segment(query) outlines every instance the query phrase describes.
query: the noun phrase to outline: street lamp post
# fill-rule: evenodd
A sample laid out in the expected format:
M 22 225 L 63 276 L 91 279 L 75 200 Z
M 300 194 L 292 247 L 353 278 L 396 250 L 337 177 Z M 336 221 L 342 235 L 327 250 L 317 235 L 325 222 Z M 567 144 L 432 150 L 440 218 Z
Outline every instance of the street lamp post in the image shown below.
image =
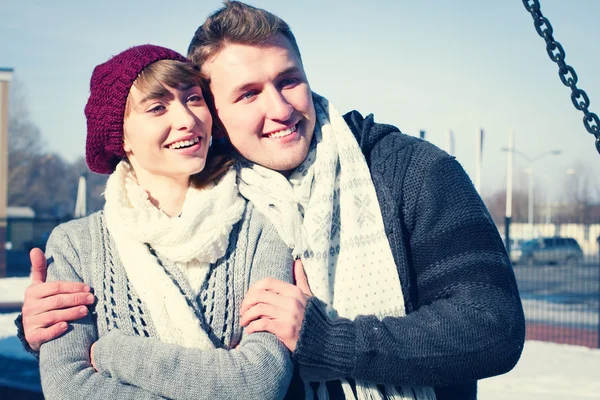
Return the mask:
M 534 205 L 533 201 L 534 191 L 534 176 L 533 163 L 549 155 L 557 155 L 561 154 L 561 150 L 553 150 L 539 154 L 534 157 L 532 157 L 522 152 L 515 149 L 512 142 L 512 132 L 509 138 L 509 147 L 502 148 L 501 150 L 509 153 L 510 167 L 508 173 L 512 174 L 512 154 L 518 154 L 526 160 L 528 164 L 529 177 L 528 198 L 528 223 L 532 232 L 533 232 L 534 216 Z M 512 190 L 512 176 L 510 177 L 511 185 Z M 510 216 L 510 213 L 506 214 Z

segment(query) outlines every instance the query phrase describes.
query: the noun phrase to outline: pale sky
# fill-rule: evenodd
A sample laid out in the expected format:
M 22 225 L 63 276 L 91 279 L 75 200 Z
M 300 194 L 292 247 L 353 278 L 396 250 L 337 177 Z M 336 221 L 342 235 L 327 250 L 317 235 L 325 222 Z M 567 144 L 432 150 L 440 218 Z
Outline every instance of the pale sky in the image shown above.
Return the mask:
M 583 164 L 593 171 L 589 175 L 599 183 L 600 157 L 596 152 L 592 135 L 588 134 L 582 123 L 583 114 L 572 106 L 569 89 L 560 83 L 556 65 L 547 57 L 544 41 L 536 34 L 531 17 L 519 0 L 420 0 L 370 1 L 312 0 L 296 1 L 256 0 L 249 3 L 275 13 L 288 22 L 297 38 L 312 89 L 328 98 L 342 113 L 356 108 L 364 114 L 374 113 L 376 121 L 396 125 L 407 134 L 418 135 L 419 130 L 425 130 L 429 141 L 444 148 L 446 131 L 454 131 L 455 154 L 469 174 L 474 177 L 475 137 L 481 127 L 485 131 L 482 178 L 483 194 L 489 194 L 505 186 L 506 156 L 500 149 L 506 145 L 508 130 L 515 129 L 516 149 L 532 157 L 559 148 L 563 154 L 544 158 L 535 163 L 536 185 L 552 186 L 555 199 L 560 197 L 567 169 Z M 209 14 L 220 6 L 220 1 L 155 1 L 134 2 L 110 0 L 89 2 L 78 1 L 6 0 L 0 7 L 0 67 L 14 68 L 16 79 L 25 88 L 33 121 L 38 125 L 50 149 L 71 160 L 84 155 L 86 127 L 83 109 L 89 93 L 89 79 L 94 66 L 130 46 L 147 43 L 169 47 L 184 53 L 195 30 Z M 590 110 L 600 114 L 600 79 L 596 71 L 600 66 L 596 45 L 600 40 L 600 2 L 593 0 L 541 0 L 542 12 L 552 23 L 555 38 L 566 48 L 566 62 L 574 67 L 579 77 L 579 85 L 591 98 Z M 515 156 L 515 181 L 525 183 L 525 161 Z

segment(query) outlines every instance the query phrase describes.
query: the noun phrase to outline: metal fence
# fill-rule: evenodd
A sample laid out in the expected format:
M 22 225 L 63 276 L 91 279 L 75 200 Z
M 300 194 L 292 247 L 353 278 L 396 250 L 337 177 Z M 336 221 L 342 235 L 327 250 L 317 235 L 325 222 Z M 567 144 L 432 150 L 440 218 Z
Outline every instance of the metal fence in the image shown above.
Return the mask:
M 512 223 L 510 227 L 510 251 L 527 321 L 527 339 L 566 343 L 600 349 L 600 251 L 597 239 L 600 237 L 600 224 L 588 225 L 566 224 L 561 225 L 547 224 L 538 224 L 533 226 L 528 224 Z M 30 269 L 29 252 L 32 247 L 44 247 L 49 234 L 53 228 L 65 220 L 57 218 L 10 218 L 1 222 L 6 222 L 6 276 L 27 276 Z M 504 226 L 499 226 L 499 232 L 505 232 Z
M 8 218 L 0 221 L 0 225 L 4 226 L 5 243 L 1 243 L 5 249 L 6 276 L 25 276 L 29 275 L 30 269 L 29 252 L 32 248 L 37 247 L 44 249 L 49 235 L 53 228 L 66 220 L 59 218 Z
M 600 224 L 590 225 L 565 224 L 561 225 L 547 224 L 534 225 L 512 223 L 510 227 L 510 252 L 525 312 L 527 327 L 527 339 L 557 342 L 586 346 L 592 348 L 600 348 L 600 252 L 598 240 L 600 236 Z M 500 232 L 504 232 L 504 227 L 500 227 Z

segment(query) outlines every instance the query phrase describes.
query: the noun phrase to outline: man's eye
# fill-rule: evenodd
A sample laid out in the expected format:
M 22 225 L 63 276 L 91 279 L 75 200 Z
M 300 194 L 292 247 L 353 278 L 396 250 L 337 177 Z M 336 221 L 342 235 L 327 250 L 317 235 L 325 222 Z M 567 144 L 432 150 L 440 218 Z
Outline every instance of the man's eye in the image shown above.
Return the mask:
M 256 96 L 259 93 L 256 91 L 251 91 L 244 93 L 241 97 L 241 99 L 246 99 L 244 100 L 250 99 Z
M 298 83 L 298 79 L 294 78 L 289 78 L 281 81 L 281 86 L 285 88 L 286 87 L 288 87 L 296 85 Z
M 203 97 L 199 95 L 195 94 L 190 96 L 189 96 L 187 100 L 189 102 L 201 102 L 203 99 Z

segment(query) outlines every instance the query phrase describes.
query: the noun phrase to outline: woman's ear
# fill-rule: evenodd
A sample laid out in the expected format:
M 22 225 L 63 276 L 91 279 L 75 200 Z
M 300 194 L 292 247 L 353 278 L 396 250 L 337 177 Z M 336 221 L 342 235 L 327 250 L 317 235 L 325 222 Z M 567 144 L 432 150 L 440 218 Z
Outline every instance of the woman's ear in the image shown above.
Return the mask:
M 126 135 L 124 135 L 123 138 L 123 149 L 126 154 L 130 152 L 131 152 L 131 146 L 128 140 Z

